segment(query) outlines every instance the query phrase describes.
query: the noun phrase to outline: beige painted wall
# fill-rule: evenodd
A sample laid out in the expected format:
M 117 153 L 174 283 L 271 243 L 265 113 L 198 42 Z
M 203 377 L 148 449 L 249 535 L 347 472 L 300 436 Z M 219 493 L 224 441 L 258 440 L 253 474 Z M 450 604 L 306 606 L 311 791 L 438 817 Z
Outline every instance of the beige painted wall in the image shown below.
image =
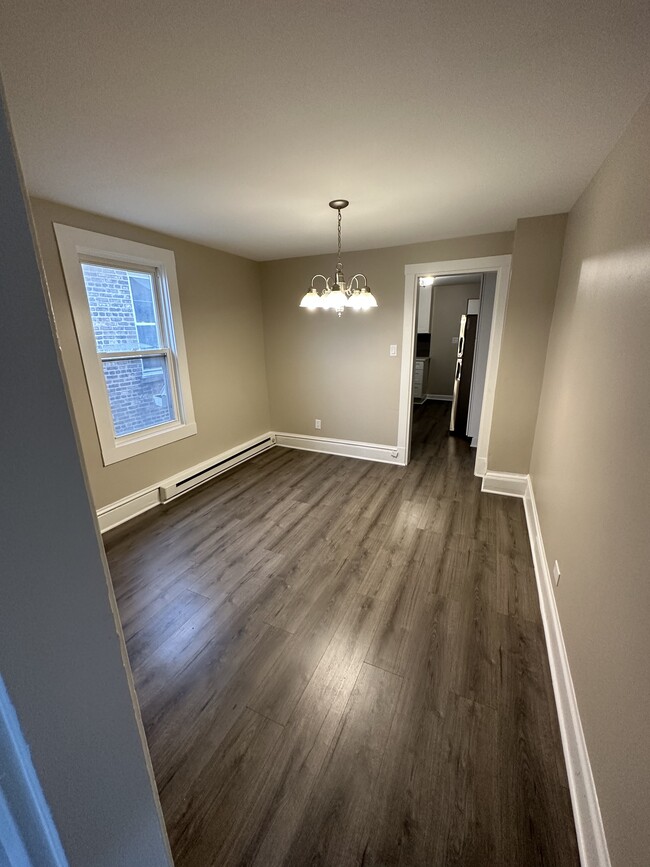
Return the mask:
M 31 199 L 38 240 L 55 314 L 65 367 L 95 506 L 99 508 L 157 482 L 269 430 L 269 413 L 265 371 L 259 273 L 259 264 L 245 259 L 128 224 L 38 199 Z M 101 454 L 53 229 L 53 221 L 169 249 L 175 253 L 184 331 L 198 434 L 106 467 L 102 465 Z
M 531 471 L 549 563 L 557 559 L 563 572 L 556 597 L 574 683 L 614 867 L 640 867 L 649 863 L 650 833 L 650 476 L 648 468 L 650 425 L 650 159 L 650 102 L 649 98 L 570 214 L 534 443 Z
M 467 312 L 467 300 L 480 297 L 480 284 L 476 283 L 434 286 L 431 331 L 431 343 L 429 375 L 427 390 L 428 394 L 452 395 L 458 347 L 458 343 L 452 343 L 452 337 L 458 337 L 461 315 Z
M 567 215 L 561 214 L 517 220 L 515 232 L 510 286 L 501 349 L 493 414 L 493 424 L 488 453 L 488 470 L 528 474 L 550 328 L 560 266 Z
M 314 418 L 322 419 L 321 436 L 393 445 L 397 440 L 400 364 L 404 301 L 404 265 L 436 261 L 510 254 L 513 234 L 507 232 L 381 249 L 343 253 L 343 260 L 348 276 L 363 270 L 378 300 L 379 308 L 366 314 L 345 313 L 339 320 L 334 313 L 319 311 L 311 313 L 297 307 L 315 272 L 330 274 L 335 262 L 335 254 L 275 261 L 262 264 L 263 300 L 267 375 L 271 408 L 271 425 L 274 430 L 315 436 Z M 389 358 L 389 344 L 398 344 L 398 358 Z

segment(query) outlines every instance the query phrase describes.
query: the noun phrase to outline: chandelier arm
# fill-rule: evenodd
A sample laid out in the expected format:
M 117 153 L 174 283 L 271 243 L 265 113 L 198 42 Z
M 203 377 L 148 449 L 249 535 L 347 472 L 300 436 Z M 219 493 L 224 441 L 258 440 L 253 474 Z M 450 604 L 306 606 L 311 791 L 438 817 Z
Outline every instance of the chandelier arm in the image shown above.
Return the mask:
M 314 283 L 317 278 L 321 278 L 323 280 L 327 288 L 328 282 L 328 278 L 324 275 L 320 274 L 317 274 L 312 277 L 311 284 L 311 288 L 314 289 Z
M 350 279 L 349 284 L 351 287 L 352 282 L 356 280 L 357 288 L 361 289 L 367 287 L 367 279 L 363 273 L 357 273 Z M 362 278 L 364 282 L 364 286 L 359 286 L 359 278 Z
M 356 273 L 350 280 L 348 286 L 348 293 L 350 298 L 355 290 L 361 291 L 369 288 L 367 282 L 366 276 L 362 273 Z M 359 282 L 359 278 L 363 278 L 363 286 L 361 286 Z M 355 288 L 353 291 L 352 284 L 355 283 Z

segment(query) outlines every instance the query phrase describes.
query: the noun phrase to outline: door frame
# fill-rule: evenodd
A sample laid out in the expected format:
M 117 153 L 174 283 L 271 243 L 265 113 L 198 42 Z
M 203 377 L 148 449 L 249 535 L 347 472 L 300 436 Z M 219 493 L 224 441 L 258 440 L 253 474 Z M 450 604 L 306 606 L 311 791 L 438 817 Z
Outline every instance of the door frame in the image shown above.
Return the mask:
M 397 443 L 399 454 L 404 456 L 404 464 L 408 464 L 410 457 L 412 417 L 412 386 L 415 349 L 415 335 L 417 304 L 417 285 L 419 276 L 446 276 L 461 274 L 481 273 L 491 271 L 497 274 L 482 408 L 480 422 L 474 474 L 481 477 L 486 474 L 489 444 L 492 424 L 495 392 L 510 278 L 512 255 L 506 255 L 405 265 L 405 280 L 403 330 Z

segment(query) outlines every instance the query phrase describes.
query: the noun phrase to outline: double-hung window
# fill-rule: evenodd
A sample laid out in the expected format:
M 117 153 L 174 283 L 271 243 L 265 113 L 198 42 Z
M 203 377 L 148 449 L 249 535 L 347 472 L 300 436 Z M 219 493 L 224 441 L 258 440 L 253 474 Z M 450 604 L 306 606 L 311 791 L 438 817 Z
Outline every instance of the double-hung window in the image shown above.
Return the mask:
M 54 225 L 104 462 L 109 464 L 196 433 L 183 335 L 174 257 L 171 251 L 61 225 Z

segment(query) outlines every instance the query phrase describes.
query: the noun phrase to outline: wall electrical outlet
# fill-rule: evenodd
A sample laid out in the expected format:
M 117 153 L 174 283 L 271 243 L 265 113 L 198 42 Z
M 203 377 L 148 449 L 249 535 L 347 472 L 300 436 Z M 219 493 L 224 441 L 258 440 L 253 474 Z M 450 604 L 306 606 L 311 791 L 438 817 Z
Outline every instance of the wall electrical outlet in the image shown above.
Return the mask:
M 557 560 L 555 560 L 553 568 L 553 575 L 556 586 L 558 586 L 561 575 L 560 568 Z
M 321 428 L 321 419 L 316 418 L 315 421 L 315 428 L 316 430 L 320 430 Z
M 389 347 L 389 356 L 392 357 L 396 357 L 397 355 L 397 345 L 392 343 Z

